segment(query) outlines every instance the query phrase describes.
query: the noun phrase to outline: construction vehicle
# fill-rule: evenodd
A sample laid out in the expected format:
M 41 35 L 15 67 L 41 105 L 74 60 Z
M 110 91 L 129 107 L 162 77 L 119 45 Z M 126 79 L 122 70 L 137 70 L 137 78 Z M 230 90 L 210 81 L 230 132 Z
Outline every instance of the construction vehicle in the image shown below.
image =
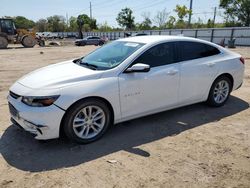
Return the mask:
M 28 48 L 32 48 L 33 47 L 37 44 L 42 45 L 40 44 L 44 44 L 44 42 L 39 36 L 37 39 L 36 35 L 36 32 L 33 30 L 20 29 L 16 29 L 14 22 L 12 19 L 0 18 L 0 49 L 6 49 L 9 43 L 19 44 L 21 43 L 24 47 Z

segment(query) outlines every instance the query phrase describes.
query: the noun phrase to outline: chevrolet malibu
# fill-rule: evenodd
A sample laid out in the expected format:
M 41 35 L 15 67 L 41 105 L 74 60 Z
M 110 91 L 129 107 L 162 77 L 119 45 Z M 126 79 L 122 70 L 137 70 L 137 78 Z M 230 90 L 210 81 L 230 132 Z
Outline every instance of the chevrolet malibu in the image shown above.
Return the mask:
M 232 91 L 242 86 L 244 70 L 244 59 L 239 55 L 212 43 L 192 38 L 177 36 L 140 36 L 117 40 L 97 49 L 85 57 L 48 66 L 30 73 L 18 80 L 10 89 L 8 98 L 11 117 L 11 121 L 15 124 L 34 134 L 36 139 L 43 140 L 57 138 L 63 133 L 72 140 L 81 143 L 88 143 L 99 139 L 107 130 L 113 124 L 175 108 L 195 103 L 206 102 L 212 106 L 218 107 L 224 105 Z

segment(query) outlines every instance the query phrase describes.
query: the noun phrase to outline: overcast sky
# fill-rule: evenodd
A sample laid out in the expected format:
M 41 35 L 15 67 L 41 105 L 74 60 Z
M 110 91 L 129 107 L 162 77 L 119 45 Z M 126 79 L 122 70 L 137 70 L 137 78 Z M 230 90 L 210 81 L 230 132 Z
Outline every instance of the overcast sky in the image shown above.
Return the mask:
M 67 13 L 69 18 L 71 16 L 76 16 L 80 14 L 84 13 L 89 15 L 90 0 L 23 0 L 1 0 L 0 16 L 16 16 L 21 15 L 33 20 L 36 21 L 41 18 L 46 18 L 52 15 L 62 15 L 66 17 Z M 189 6 L 190 0 L 91 0 L 92 6 L 93 17 L 97 19 L 97 24 L 103 23 L 107 21 L 109 25 L 117 27 L 116 18 L 117 14 L 122 8 L 127 7 L 131 8 L 133 10 L 136 22 L 140 22 L 143 18 L 141 16 L 143 12 L 150 12 L 152 19 L 158 11 L 165 8 L 171 15 L 175 15 L 173 10 L 177 4 Z M 206 22 L 209 18 L 213 18 L 213 14 L 214 8 L 219 6 L 219 0 L 193 0 L 193 13 L 194 13 L 192 21 L 196 21 L 199 17 Z M 218 10 L 217 21 L 223 21 L 222 10 Z

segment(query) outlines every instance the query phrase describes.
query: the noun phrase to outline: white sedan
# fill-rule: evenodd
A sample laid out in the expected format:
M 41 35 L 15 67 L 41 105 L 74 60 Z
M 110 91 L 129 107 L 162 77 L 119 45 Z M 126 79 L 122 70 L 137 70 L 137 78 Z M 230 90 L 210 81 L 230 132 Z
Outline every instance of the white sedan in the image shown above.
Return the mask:
M 81 143 L 88 143 L 99 139 L 107 130 L 113 124 L 175 108 L 195 103 L 206 101 L 209 105 L 217 107 L 222 106 L 227 100 L 231 92 L 242 85 L 244 70 L 244 59 L 239 55 L 212 43 L 192 38 L 176 36 L 141 36 L 117 40 L 97 49 L 85 57 L 48 66 L 37 70 L 19 79 L 10 89 L 8 99 L 12 122 L 17 125 L 34 134 L 36 139 L 52 139 L 64 134 L 74 141 Z

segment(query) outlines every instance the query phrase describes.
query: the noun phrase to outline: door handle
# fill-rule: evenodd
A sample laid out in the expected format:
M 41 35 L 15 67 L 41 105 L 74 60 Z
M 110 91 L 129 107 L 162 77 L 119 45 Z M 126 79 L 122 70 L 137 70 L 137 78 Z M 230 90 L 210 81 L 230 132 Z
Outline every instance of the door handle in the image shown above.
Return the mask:
M 216 64 L 214 63 L 207 63 L 207 66 L 212 67 Z
M 178 70 L 169 70 L 168 72 L 167 70 L 167 75 L 174 75 L 178 73 Z

